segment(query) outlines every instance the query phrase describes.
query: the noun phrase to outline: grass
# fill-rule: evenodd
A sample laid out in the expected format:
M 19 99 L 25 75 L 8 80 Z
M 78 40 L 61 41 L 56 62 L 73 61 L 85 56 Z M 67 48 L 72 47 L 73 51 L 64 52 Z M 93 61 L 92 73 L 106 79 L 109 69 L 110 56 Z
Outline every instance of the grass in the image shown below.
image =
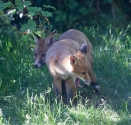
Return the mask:
M 130 33 L 129 26 L 124 30 L 108 30 L 103 33 L 101 28 L 96 29 L 92 28 L 85 29 L 86 34 L 88 34 L 89 38 L 93 45 L 93 53 L 95 68 L 95 72 L 101 87 L 101 95 L 96 95 L 92 92 L 92 88 L 90 87 L 86 89 L 78 89 L 78 102 L 77 106 L 68 107 L 61 102 L 57 102 L 52 88 L 52 80 L 49 74 L 47 67 L 45 66 L 40 69 L 35 69 L 33 66 L 33 51 L 32 47 L 33 41 L 30 36 L 23 36 L 19 39 L 12 41 L 9 37 L 5 37 L 1 36 L 0 43 L 0 125 L 7 125 L 47 125 L 130 125 L 131 119 L 131 79 L 131 38 Z

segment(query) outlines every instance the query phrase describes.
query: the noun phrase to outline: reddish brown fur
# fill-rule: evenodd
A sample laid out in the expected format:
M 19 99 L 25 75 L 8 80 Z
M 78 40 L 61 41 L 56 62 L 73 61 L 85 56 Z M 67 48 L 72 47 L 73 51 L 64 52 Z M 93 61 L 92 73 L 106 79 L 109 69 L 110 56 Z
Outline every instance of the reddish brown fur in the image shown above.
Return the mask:
M 34 32 L 34 34 L 36 45 L 34 48 L 34 57 L 35 61 L 34 66 L 37 68 L 39 68 L 45 64 L 45 59 L 46 53 L 50 46 L 55 42 L 54 37 L 54 32 L 52 33 L 50 33 L 48 37 L 45 39 L 44 39 L 40 37 L 36 34 Z
M 54 86 L 57 94 L 62 94 L 62 90 L 61 83 L 62 79 L 66 80 L 67 101 L 68 105 L 69 103 L 70 98 L 73 98 L 76 93 L 76 88 L 74 84 L 76 78 L 79 78 L 85 82 L 85 84 L 89 85 L 90 81 L 91 82 L 95 83 L 96 81 L 96 79 L 93 68 L 92 52 L 92 48 L 91 44 L 85 35 L 81 32 L 77 30 L 71 29 L 61 35 L 56 43 L 54 43 L 52 47 L 47 51 L 46 58 L 46 63 L 54 79 Z M 87 46 L 87 53 L 84 53 L 80 51 L 79 50 L 82 44 L 86 44 Z M 71 80 L 70 81 L 67 79 L 71 78 Z M 85 72 L 84 76 L 83 73 L 83 72 Z M 95 85 L 93 86 L 97 85 L 96 83 Z

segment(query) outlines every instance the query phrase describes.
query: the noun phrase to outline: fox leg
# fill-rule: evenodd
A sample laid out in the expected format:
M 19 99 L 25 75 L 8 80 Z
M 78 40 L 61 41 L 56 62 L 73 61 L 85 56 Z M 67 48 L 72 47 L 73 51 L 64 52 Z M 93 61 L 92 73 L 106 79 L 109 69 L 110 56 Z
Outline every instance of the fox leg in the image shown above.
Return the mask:
M 95 82 L 94 82 L 89 83 L 93 86 L 95 93 L 99 94 L 98 93 L 100 92 L 100 88 L 99 84 Z
M 94 71 L 94 65 L 93 61 L 92 56 L 90 56 L 88 57 L 90 61 L 89 66 L 90 64 L 89 68 L 90 66 L 89 71 L 89 75 L 91 79 L 91 83 L 90 84 L 92 85 L 95 92 L 95 93 L 99 93 L 100 89 L 99 91 L 100 87 L 98 83 L 97 82 L 97 81 Z M 91 54 L 90 53 L 90 55 L 91 55 Z
M 57 97 L 58 95 L 62 95 L 62 84 L 61 83 L 62 79 L 60 78 L 54 78 L 54 86 Z
M 90 68 L 89 75 L 91 79 L 91 83 L 90 84 L 92 85 L 95 92 L 95 93 L 99 93 L 100 89 L 99 91 L 100 87 L 99 84 L 97 82 L 95 74 L 92 68 L 91 70 Z
M 64 85 L 66 85 L 67 99 L 67 104 L 70 105 L 70 100 L 71 100 L 75 97 L 76 93 L 76 85 L 75 87 L 74 82 L 72 78 L 66 80 L 66 84 Z

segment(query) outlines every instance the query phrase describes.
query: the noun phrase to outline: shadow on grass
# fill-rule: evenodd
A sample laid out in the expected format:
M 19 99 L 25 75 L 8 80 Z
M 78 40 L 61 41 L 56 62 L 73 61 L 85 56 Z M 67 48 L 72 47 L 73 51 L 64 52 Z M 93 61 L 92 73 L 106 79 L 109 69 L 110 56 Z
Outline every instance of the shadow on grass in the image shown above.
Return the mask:
M 131 90 L 130 92 L 131 85 L 130 80 L 131 82 L 131 75 L 130 73 L 131 69 L 130 65 L 125 65 L 124 59 L 122 60 L 116 57 L 116 60 L 114 60 L 112 56 L 110 59 L 110 60 L 106 57 L 110 57 L 108 55 L 104 54 L 104 56 L 95 59 L 96 61 L 101 60 L 102 60 L 105 62 L 100 61 L 99 65 L 98 63 L 97 66 L 97 72 L 95 72 L 99 75 L 97 76 L 99 81 L 101 85 L 101 95 L 100 97 L 106 100 L 113 108 L 115 110 L 121 109 L 125 107 L 125 108 L 129 108 L 129 111 L 131 111 Z M 125 102 L 127 103 L 127 107 L 124 106 Z
M 119 112 L 121 109 L 122 111 L 131 113 L 131 90 L 130 92 L 131 84 L 130 85 L 131 78 L 130 73 L 130 69 L 122 64 L 122 62 L 110 60 L 110 62 L 108 62 L 105 58 L 105 62 L 102 62 L 102 58 L 104 57 L 96 57 L 95 60 L 98 63 L 95 63 L 97 77 L 101 87 L 100 95 L 95 95 L 91 86 L 87 88 L 83 89 L 78 89 L 78 90 L 83 97 L 82 96 L 82 100 L 83 104 L 86 100 L 90 100 L 88 101 L 88 105 L 90 108 L 90 105 L 94 105 L 94 107 L 98 107 L 100 105 L 104 102 L 108 104 L 114 111 Z M 51 86 L 52 81 L 46 67 L 41 68 L 37 71 L 32 70 L 33 73 L 27 77 L 24 74 L 21 79 L 24 78 L 24 80 L 21 80 L 19 84 L 13 86 L 12 85 L 13 91 L 16 86 L 16 90 L 12 92 L 11 88 L 10 87 L 10 91 L 3 93 L 6 95 L 2 95 L 0 101 L 1 101 L 0 106 L 3 114 L 2 117 L 7 120 L 3 122 L 8 124 L 8 120 L 12 125 L 16 123 L 19 124 L 23 124 L 25 119 L 25 114 L 22 113 L 23 109 L 25 110 L 29 109 L 27 107 L 25 108 L 27 102 L 25 101 L 28 101 L 26 93 L 28 89 L 31 98 L 31 94 L 35 95 L 36 93 L 39 97 L 40 92 L 41 93 L 45 94 L 46 98 L 50 99 L 52 103 L 53 101 L 54 95 L 50 95 L 49 93 L 53 94 L 52 89 L 48 89 L 53 87 Z M 118 122 L 118 125 L 126 124 L 126 125 L 130 124 L 130 119 L 126 118 L 123 118 L 122 120 Z M 45 91 L 50 91 L 51 90 L 51 92 L 47 92 Z M 28 110 L 27 113 L 28 115 Z

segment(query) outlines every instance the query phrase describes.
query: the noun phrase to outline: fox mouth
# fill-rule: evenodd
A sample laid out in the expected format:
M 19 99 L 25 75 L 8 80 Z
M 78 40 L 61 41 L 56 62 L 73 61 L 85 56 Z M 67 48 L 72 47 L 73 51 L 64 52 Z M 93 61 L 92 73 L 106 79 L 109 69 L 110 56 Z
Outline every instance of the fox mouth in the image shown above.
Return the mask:
M 35 69 L 36 68 L 41 68 L 44 64 L 45 66 L 45 63 L 41 63 L 41 65 L 39 62 L 38 64 L 34 64 Z
M 80 88 L 83 88 L 85 86 L 80 85 L 80 80 L 81 79 L 77 78 L 75 80 L 75 85 Z

